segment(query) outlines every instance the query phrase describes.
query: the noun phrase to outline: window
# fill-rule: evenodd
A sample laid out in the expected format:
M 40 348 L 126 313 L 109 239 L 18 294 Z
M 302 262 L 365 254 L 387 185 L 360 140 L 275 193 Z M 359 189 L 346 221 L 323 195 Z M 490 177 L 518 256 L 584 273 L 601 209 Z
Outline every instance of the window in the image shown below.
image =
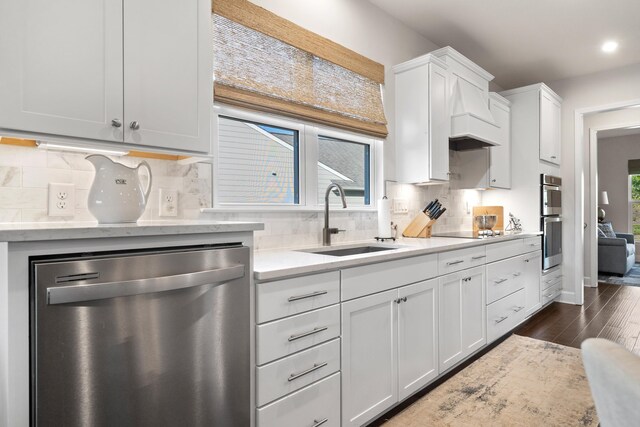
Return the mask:
M 315 210 L 323 207 L 326 189 L 332 182 L 341 185 L 345 191 L 348 209 L 375 209 L 376 194 L 375 177 L 381 177 L 381 173 L 376 173 L 376 150 L 381 149 L 380 142 L 365 136 L 330 129 L 233 108 L 216 106 L 213 121 L 215 125 L 214 134 L 214 208 L 243 209 L 308 209 Z M 336 190 L 329 199 L 332 205 L 341 203 Z
M 630 175 L 630 192 L 629 190 L 630 198 L 630 210 L 631 226 L 633 234 L 636 236 L 636 240 L 640 240 L 640 175 Z
M 218 124 L 219 137 L 218 142 L 218 167 L 216 177 L 218 184 L 218 201 L 223 204 L 272 204 L 293 205 L 299 203 L 299 132 L 295 130 L 272 126 L 220 116 Z
M 323 204 L 326 190 L 329 184 L 338 183 L 344 190 L 348 206 L 365 206 L 370 205 L 370 145 L 357 143 L 322 136 L 318 136 L 318 203 Z M 340 198 L 330 198 L 331 203 L 340 204 Z

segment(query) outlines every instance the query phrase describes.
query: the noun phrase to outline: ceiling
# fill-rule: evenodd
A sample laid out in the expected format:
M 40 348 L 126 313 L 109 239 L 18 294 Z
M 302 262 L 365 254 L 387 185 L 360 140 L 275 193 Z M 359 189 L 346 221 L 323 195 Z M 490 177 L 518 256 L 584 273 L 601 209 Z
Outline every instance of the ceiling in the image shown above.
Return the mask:
M 606 130 L 598 131 L 597 135 L 599 140 L 607 138 L 612 138 L 631 135 L 635 135 L 640 134 L 640 127 L 635 127 L 631 128 L 621 128 Z
M 640 1 L 633 0 L 368 0 L 441 47 L 451 46 L 484 68 L 496 77 L 494 82 L 506 89 L 543 81 L 548 82 L 555 80 L 612 69 L 640 62 Z M 619 43 L 618 51 L 612 54 L 604 54 L 599 47 L 607 39 L 616 39 Z

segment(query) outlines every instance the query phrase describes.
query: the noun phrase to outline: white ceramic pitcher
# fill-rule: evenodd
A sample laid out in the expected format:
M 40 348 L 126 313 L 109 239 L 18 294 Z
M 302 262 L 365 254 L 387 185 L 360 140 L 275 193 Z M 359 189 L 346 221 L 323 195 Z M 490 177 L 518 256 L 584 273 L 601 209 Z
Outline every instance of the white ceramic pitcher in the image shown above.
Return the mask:
M 102 224 L 129 223 L 136 222 L 143 214 L 149 197 L 152 181 L 152 172 L 147 162 L 143 161 L 136 167 L 132 168 L 116 162 L 102 155 L 90 155 L 85 158 L 95 167 L 96 174 L 88 196 L 88 208 L 92 215 Z M 144 190 L 140 179 L 139 172 L 142 167 L 148 171 L 148 184 Z

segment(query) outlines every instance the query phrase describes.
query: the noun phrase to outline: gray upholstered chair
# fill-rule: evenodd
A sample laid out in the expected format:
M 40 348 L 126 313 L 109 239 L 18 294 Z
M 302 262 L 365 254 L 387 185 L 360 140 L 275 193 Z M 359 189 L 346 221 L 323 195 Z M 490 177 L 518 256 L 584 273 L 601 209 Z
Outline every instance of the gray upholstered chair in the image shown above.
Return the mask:
M 633 234 L 615 233 L 615 237 L 598 237 L 598 271 L 604 273 L 616 274 L 622 276 L 626 274 L 633 266 L 635 262 L 635 242 Z
M 601 427 L 628 427 L 640 425 L 640 357 L 630 352 L 620 345 L 604 339 L 594 338 L 585 341 L 581 344 L 584 365 Z

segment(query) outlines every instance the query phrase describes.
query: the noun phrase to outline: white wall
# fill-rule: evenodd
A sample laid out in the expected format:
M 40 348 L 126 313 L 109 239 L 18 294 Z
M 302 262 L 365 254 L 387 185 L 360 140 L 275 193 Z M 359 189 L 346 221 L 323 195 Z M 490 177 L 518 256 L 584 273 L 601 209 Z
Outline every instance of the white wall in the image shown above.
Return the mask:
M 598 192 L 606 190 L 609 198 L 609 206 L 602 206 L 606 213 L 606 220 L 612 222 L 615 232 L 631 232 L 630 225 L 628 194 L 628 159 L 640 159 L 640 134 L 609 138 L 598 139 Z
M 256 4 L 311 31 L 331 40 L 384 65 L 385 73 L 384 101 L 389 133 L 384 146 L 384 159 L 385 179 L 395 179 L 394 116 L 395 112 L 394 85 L 392 66 L 429 52 L 439 47 L 384 12 L 366 0 L 308 0 L 302 1 L 280 0 L 251 0 Z
M 579 109 L 593 107 L 640 98 L 640 63 L 606 72 L 597 73 L 574 78 L 555 81 L 546 83 L 563 98 L 562 115 L 562 164 L 563 190 L 563 215 L 565 219 L 565 225 L 563 234 L 564 246 L 564 262 L 563 301 L 575 301 L 574 296 L 577 287 L 582 285 L 582 274 L 584 266 L 582 252 L 583 248 L 578 246 L 581 239 L 582 231 L 577 234 L 577 226 L 584 222 L 582 209 L 576 211 L 575 206 L 576 199 L 583 191 L 584 176 L 576 182 L 574 171 L 576 162 L 582 165 L 583 155 L 576 159 L 575 148 L 575 111 Z M 583 148 L 587 147 L 588 141 L 584 141 Z M 576 274 L 576 270 L 581 273 Z

